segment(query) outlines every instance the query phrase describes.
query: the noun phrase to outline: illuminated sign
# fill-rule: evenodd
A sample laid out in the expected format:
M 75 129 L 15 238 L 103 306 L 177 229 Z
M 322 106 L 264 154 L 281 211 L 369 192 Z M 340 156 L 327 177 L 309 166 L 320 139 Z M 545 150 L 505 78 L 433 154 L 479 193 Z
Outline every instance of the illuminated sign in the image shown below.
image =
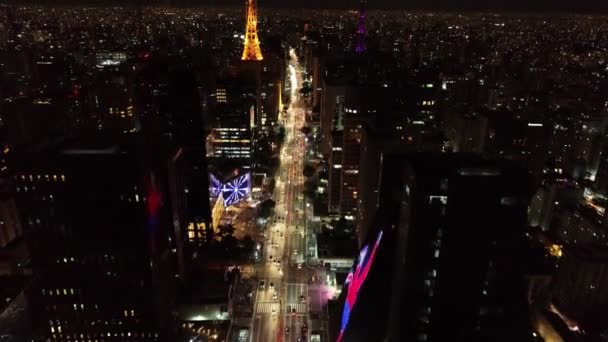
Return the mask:
M 210 179 L 210 192 L 213 197 L 217 197 L 220 193 L 222 189 L 222 182 L 216 177 L 212 174 L 209 175 Z
M 146 205 L 148 220 L 149 244 L 150 253 L 154 255 L 156 252 L 156 242 L 155 235 L 159 224 L 159 220 L 160 210 L 163 204 L 162 199 L 161 193 L 157 184 L 154 173 L 151 172 L 147 180 L 147 201 Z
M 211 174 L 210 175 L 210 191 L 212 196 L 216 198 L 221 194 L 224 202 L 224 206 L 227 207 L 236 204 L 249 197 L 251 193 L 251 178 L 250 173 L 246 173 L 222 184 L 218 178 Z
M 380 231 L 370 253 L 370 245 L 365 246 L 360 252 L 354 270 L 351 270 L 347 276 L 345 285 L 348 285 L 347 294 L 342 316 L 340 333 L 337 339 L 337 342 L 342 342 L 343 334 L 347 325 L 353 308 L 357 300 L 359 291 L 366 279 L 374 259 L 382 237 L 383 233 L 384 232 Z

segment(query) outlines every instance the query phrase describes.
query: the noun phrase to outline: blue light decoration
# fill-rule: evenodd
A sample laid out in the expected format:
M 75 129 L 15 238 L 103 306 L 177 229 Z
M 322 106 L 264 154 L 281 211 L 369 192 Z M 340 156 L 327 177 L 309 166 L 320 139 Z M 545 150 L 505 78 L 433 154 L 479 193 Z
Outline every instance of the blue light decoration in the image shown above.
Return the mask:
M 251 191 L 250 173 L 246 173 L 230 181 L 225 183 L 222 188 L 222 194 L 224 199 L 224 203 L 226 207 L 236 204 L 249 196 Z
M 224 206 L 226 207 L 237 204 L 250 196 L 251 190 L 251 180 L 250 173 L 245 173 L 224 183 L 221 182 L 217 177 L 212 174 L 209 175 L 210 183 L 210 194 L 215 200 L 221 194 L 224 202 Z
M 217 198 L 222 190 L 222 186 L 223 186 L 222 182 L 214 175 L 210 173 L 209 175 L 210 181 L 210 189 L 211 195 L 215 198 Z
M 353 308 L 358 298 L 358 294 L 362 286 L 366 279 L 374 259 L 383 234 L 380 230 L 370 254 L 369 252 L 370 244 L 362 248 L 358 257 L 354 270 L 351 270 L 347 276 L 345 283 L 348 286 L 346 299 L 343 311 L 340 332 L 336 342 L 342 342 L 343 334 L 347 325 Z

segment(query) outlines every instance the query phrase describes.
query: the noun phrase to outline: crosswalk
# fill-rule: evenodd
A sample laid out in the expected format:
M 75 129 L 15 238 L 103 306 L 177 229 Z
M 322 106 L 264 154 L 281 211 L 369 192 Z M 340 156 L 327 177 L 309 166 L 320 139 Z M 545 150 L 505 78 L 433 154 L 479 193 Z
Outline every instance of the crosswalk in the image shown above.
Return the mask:
M 304 303 L 288 303 L 285 309 L 286 313 L 287 311 L 287 306 L 291 307 L 289 308 L 291 309 L 295 308 L 296 309 L 296 313 L 300 314 L 304 314 L 307 313 L 307 305 Z M 290 313 L 289 311 L 288 313 Z
M 263 301 L 256 304 L 256 313 L 271 313 L 273 310 L 278 313 L 280 309 L 280 305 L 279 302 L 271 301 Z M 297 314 L 307 314 L 307 304 L 303 303 L 290 303 L 282 310 L 286 313 L 291 313 L 291 311 L 287 311 L 287 306 L 291 310 L 295 309 Z
M 256 306 L 256 313 L 271 313 L 274 308 L 275 313 L 279 311 L 279 302 L 269 301 L 265 301 L 267 302 L 258 302 Z

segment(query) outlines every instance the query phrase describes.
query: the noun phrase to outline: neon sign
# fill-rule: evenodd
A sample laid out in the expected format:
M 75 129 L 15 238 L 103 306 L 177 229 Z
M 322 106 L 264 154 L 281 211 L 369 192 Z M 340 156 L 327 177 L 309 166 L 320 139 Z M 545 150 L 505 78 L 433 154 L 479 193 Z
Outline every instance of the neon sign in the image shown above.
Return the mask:
M 223 183 L 216 177 L 212 174 L 210 174 L 210 190 L 212 195 L 216 198 L 221 194 L 223 199 L 224 205 L 226 207 L 237 204 L 248 197 L 251 192 L 251 186 L 250 173 L 246 173 L 227 182 Z
M 358 294 L 362 286 L 366 279 L 374 259 L 383 234 L 384 232 L 380 231 L 370 253 L 369 250 L 369 245 L 365 246 L 360 252 L 355 269 L 348 273 L 345 284 L 348 285 L 347 294 L 342 316 L 340 333 L 337 339 L 337 342 L 342 342 L 343 334 L 347 325 L 353 308 L 358 298 Z
M 225 206 L 229 206 L 237 203 L 249 196 L 251 187 L 250 186 L 250 174 L 246 173 L 224 184 L 222 191 Z
M 150 254 L 156 254 L 156 245 L 155 234 L 157 230 L 159 224 L 159 220 L 160 210 L 163 204 L 162 199 L 161 193 L 158 188 L 155 177 L 154 173 L 151 172 L 148 178 L 147 201 L 146 205 L 148 220 L 149 244 Z
M 222 182 L 216 177 L 212 174 L 210 174 L 210 191 L 213 196 L 213 197 L 217 197 L 220 193 L 222 190 Z

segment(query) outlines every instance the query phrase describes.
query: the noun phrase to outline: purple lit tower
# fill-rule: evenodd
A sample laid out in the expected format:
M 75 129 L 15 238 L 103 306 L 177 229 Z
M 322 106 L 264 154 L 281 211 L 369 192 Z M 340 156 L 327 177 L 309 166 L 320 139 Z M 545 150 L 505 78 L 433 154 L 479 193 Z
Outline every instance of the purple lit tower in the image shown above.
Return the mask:
M 365 0 L 361 0 L 360 5 L 358 24 L 356 35 L 357 35 L 356 50 L 355 48 L 356 53 L 360 54 L 365 52 L 366 48 L 365 39 L 366 30 L 365 21 L 366 17 L 365 4 Z

